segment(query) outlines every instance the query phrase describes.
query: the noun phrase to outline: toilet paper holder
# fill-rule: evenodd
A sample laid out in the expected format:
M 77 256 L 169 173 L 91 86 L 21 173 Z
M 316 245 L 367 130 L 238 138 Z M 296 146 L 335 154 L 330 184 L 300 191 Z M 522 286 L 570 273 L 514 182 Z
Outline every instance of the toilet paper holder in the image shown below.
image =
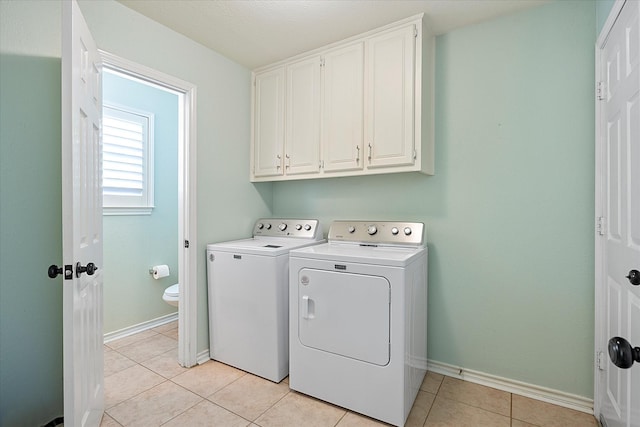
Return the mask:
M 156 265 L 149 269 L 149 274 L 153 276 L 154 279 L 159 279 L 170 276 L 170 270 L 168 265 Z

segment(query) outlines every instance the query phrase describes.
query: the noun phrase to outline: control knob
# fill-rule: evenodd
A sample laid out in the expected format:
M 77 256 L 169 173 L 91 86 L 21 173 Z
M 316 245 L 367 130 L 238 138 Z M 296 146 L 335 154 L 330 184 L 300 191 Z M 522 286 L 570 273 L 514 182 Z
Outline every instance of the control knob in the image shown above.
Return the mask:
M 354 233 L 356 229 L 355 228 L 354 226 L 349 226 L 348 228 L 348 232 L 350 233 Z
M 405 227 L 404 229 L 404 233 L 407 237 L 408 236 L 412 234 L 412 231 L 410 227 Z
M 302 229 L 302 225 L 298 224 L 297 223 L 295 227 L 296 229 L 296 230 L 300 231 Z
M 283 223 L 281 223 L 278 227 L 280 231 L 285 231 L 287 228 L 287 224 Z
M 312 227 L 310 226 L 312 225 L 306 224 L 305 224 L 304 228 L 306 231 L 310 231 Z
M 377 232 L 377 227 L 374 225 L 372 225 L 367 228 L 367 233 L 370 235 L 375 235 Z
M 261 230 L 262 229 L 264 228 L 264 224 L 260 223 L 257 225 L 257 228 Z
M 397 227 L 393 227 L 391 230 L 392 235 L 396 235 L 400 232 L 399 231 Z
M 270 230 L 272 226 L 270 225 L 272 224 L 267 223 L 265 227 L 266 227 L 267 230 Z

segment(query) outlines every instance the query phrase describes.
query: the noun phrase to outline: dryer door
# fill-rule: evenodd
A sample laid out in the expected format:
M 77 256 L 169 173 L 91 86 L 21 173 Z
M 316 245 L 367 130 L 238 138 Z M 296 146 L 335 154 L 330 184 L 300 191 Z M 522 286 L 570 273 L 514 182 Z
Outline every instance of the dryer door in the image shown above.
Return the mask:
M 388 364 L 390 359 L 390 283 L 385 277 L 305 268 L 300 270 L 298 276 L 298 333 L 300 341 L 305 346 L 366 362 L 382 366 Z

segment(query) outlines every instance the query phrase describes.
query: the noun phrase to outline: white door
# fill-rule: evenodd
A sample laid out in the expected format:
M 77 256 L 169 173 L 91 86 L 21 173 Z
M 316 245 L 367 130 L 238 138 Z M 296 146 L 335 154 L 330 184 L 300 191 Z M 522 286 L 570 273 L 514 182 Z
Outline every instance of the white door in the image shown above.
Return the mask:
M 602 263 L 598 280 L 597 303 L 602 309 L 597 326 L 597 350 L 601 358 L 596 375 L 596 416 L 598 411 L 608 427 L 624 426 L 640 427 L 640 341 L 640 277 L 634 278 L 640 268 L 640 24 L 637 1 L 626 1 L 603 46 L 600 59 L 601 91 L 599 109 L 599 141 L 601 204 L 601 255 L 598 261 Z
M 100 424 L 104 408 L 103 389 L 103 342 L 102 319 L 103 296 L 102 256 L 101 127 L 102 96 L 101 91 L 101 65 L 97 49 L 76 1 L 63 1 L 62 56 L 62 174 L 63 226 L 63 263 L 73 267 L 72 279 L 63 281 L 64 422 L 67 426 L 96 426 Z
M 365 95 L 367 108 L 365 131 L 365 140 L 367 144 L 367 166 L 371 168 L 402 165 L 411 165 L 415 164 L 414 151 L 415 78 L 416 44 L 417 30 L 414 23 L 399 29 L 390 31 L 373 37 L 367 41 L 367 90 Z
M 318 173 L 320 168 L 320 56 L 313 56 L 286 66 L 286 104 L 285 108 L 286 122 L 285 147 L 285 174 L 289 175 L 300 174 Z
M 302 345 L 338 355 L 381 366 L 387 365 L 390 360 L 390 283 L 386 278 L 378 276 L 304 268 L 298 272 L 298 338 Z
M 323 57 L 322 89 L 323 99 L 322 130 L 321 134 L 323 151 L 324 171 L 329 172 L 359 170 L 363 169 L 363 151 L 364 87 L 364 44 L 363 42 L 332 50 L 326 53 Z
M 253 176 L 258 177 L 277 176 L 283 174 L 284 115 L 284 106 L 285 74 L 284 65 L 255 75 L 253 93 L 253 141 L 252 148 Z

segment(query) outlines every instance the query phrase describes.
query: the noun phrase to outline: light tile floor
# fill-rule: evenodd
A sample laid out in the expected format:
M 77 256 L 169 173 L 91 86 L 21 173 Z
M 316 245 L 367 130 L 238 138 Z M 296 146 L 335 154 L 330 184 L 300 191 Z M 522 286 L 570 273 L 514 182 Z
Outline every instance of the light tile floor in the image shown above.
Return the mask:
M 162 326 L 105 344 L 105 413 L 101 426 L 149 426 L 296 427 L 362 427 L 387 425 L 350 411 L 290 390 L 287 379 L 277 384 L 213 360 L 187 370 L 177 365 L 177 322 Z M 591 415 L 545 403 L 487 387 L 428 372 L 408 419 L 406 426 L 505 427 L 557 426 L 568 427 L 598 426 L 596 419 Z

